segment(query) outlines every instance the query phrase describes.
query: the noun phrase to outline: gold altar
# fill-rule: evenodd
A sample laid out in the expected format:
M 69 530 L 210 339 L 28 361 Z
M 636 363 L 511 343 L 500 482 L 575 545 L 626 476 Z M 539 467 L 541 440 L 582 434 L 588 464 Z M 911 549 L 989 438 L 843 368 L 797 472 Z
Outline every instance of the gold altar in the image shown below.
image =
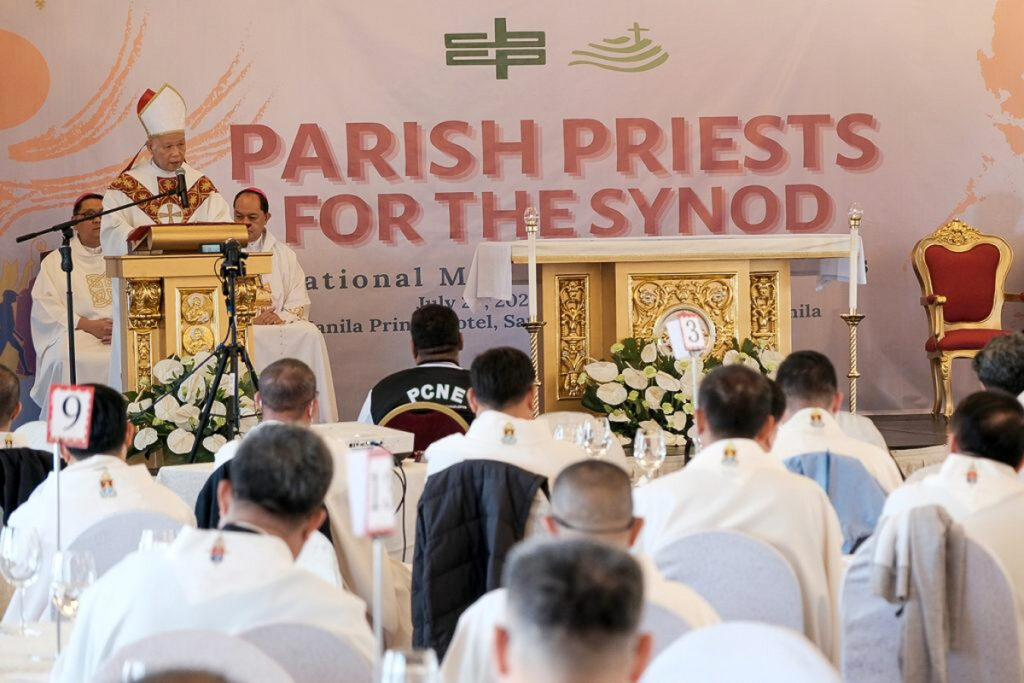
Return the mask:
M 576 380 L 584 365 L 594 359 L 608 358 L 610 345 L 627 336 L 660 336 L 664 319 L 680 310 L 692 310 L 700 315 L 708 328 L 711 353 L 722 354 L 733 338 L 748 338 L 787 354 L 791 349 L 791 260 L 799 259 L 847 258 L 851 249 L 848 235 L 770 235 L 762 236 L 695 237 L 634 240 L 542 240 L 537 243 L 540 318 L 544 323 L 541 344 L 543 411 L 579 410 L 583 390 Z M 511 249 L 513 263 L 527 262 L 527 245 L 516 242 Z
M 223 257 L 218 253 L 156 253 L 139 252 L 123 256 L 106 258 L 108 276 L 114 279 L 119 292 L 120 320 L 124 321 L 121 337 L 122 390 L 133 391 L 141 384 L 150 382 L 153 364 L 173 354 L 192 355 L 201 351 L 211 352 L 227 335 L 228 317 L 218 271 Z M 247 275 L 238 279 L 236 285 L 238 337 L 252 355 L 250 322 L 258 312 L 259 275 L 271 272 L 271 255 L 267 253 L 252 253 L 245 260 Z

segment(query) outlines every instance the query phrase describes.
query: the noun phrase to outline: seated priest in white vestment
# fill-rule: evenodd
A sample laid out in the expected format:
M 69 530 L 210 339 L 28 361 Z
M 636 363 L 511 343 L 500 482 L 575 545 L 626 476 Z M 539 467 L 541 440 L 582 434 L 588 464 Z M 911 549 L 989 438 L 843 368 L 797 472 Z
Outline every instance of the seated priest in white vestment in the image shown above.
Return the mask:
M 306 287 L 306 276 L 294 251 L 274 236 L 267 228 L 267 223 L 271 217 L 267 195 L 257 188 L 247 188 L 237 193 L 233 201 L 235 222 L 246 224 L 248 235 L 247 253 L 267 252 L 271 254 L 271 273 L 260 275 L 256 306 L 259 312 L 253 320 L 253 363 L 258 372 L 271 363 L 281 358 L 298 358 L 311 367 L 320 381 L 321 393 L 318 403 L 318 416 L 320 422 L 336 422 L 338 418 L 331 367 L 323 335 L 316 326 L 309 321 L 310 301 Z
M 1018 633 L 1024 658 L 1024 546 L 1019 538 L 1024 516 L 1024 482 L 1019 478 L 1024 450 L 1024 410 L 1014 396 L 1000 391 L 985 391 L 971 394 L 958 405 L 952 417 L 949 453 L 938 472 L 898 488 L 887 499 L 878 528 L 882 528 L 892 518 L 914 507 L 932 505 L 942 506 L 954 521 L 960 524 L 968 537 L 977 541 L 993 554 L 1002 566 L 1017 596 Z
M 440 404 L 453 409 L 470 424 L 475 417 L 468 403 L 468 391 L 470 387 L 470 372 L 459 365 L 459 356 L 464 346 L 457 313 L 449 307 L 438 304 L 428 304 L 415 310 L 410 319 L 410 333 L 414 366 L 391 374 L 381 380 L 369 391 L 359 414 L 358 421 L 368 424 L 378 424 L 392 410 L 406 404 L 425 401 Z
M 282 423 L 308 427 L 316 413 L 317 389 L 316 378 L 309 367 L 297 359 L 284 359 L 273 362 L 259 374 L 260 391 L 256 395 L 257 411 L 262 413 L 262 423 L 250 431 L 242 440 L 229 442 L 215 454 L 216 462 L 221 464 L 233 459 L 242 444 L 268 424 Z M 348 500 L 347 471 L 348 446 L 339 439 L 327 437 L 325 441 L 332 455 L 334 465 L 331 484 L 324 502 L 328 512 L 333 543 L 344 585 L 363 599 L 368 606 L 373 602 L 373 561 L 371 539 L 357 537 L 353 531 Z M 389 647 L 399 647 L 410 643 L 412 635 L 411 596 L 411 574 L 407 566 L 385 554 L 382 576 L 382 615 L 385 634 Z
M 779 459 L 769 453 L 775 433 L 771 386 L 762 375 L 739 364 L 716 368 L 705 377 L 700 385 L 696 425 L 704 447 L 685 468 L 657 479 L 634 492 L 636 514 L 646 520 L 637 547 L 652 556 L 666 543 L 693 531 L 728 530 L 744 533 L 772 545 L 787 559 L 802 587 L 805 633 L 834 663 L 838 658 L 838 594 L 842 573 L 841 549 L 843 538 L 837 516 L 824 490 L 810 479 L 787 471 Z
M 361 599 L 296 567 L 295 559 L 307 538 L 324 522 L 323 500 L 333 473 L 332 455 L 321 439 L 309 430 L 293 425 L 273 424 L 247 437 L 233 462 L 231 479 L 220 482 L 217 494 L 225 524 L 218 530 L 184 529 L 166 550 L 133 553 L 103 576 L 84 594 L 70 643 L 58 662 L 53 681 L 89 681 L 105 659 L 129 643 L 168 631 L 209 628 L 235 635 L 266 624 L 295 623 L 319 627 L 347 642 L 370 663 L 373 657 L 373 637 L 365 617 L 366 606 Z
M 625 472 L 608 462 L 589 460 L 570 465 L 557 477 L 552 492 L 551 513 L 543 520 L 547 531 L 553 538 L 564 540 L 581 539 L 605 544 L 628 552 L 641 530 L 644 520 L 634 516 L 630 480 Z M 507 589 L 502 588 L 487 593 L 462 614 L 442 664 L 442 681 L 449 683 L 468 681 L 479 683 L 497 682 L 498 676 L 493 667 L 492 646 L 496 626 L 506 626 Z M 649 557 L 641 553 L 634 556 L 643 573 L 645 601 L 663 608 L 679 617 L 693 629 L 717 623 L 721 620 L 712 607 L 687 585 L 665 579 Z
M 191 509 L 173 492 L 155 481 L 144 465 L 130 466 L 124 461 L 135 430 L 126 417 L 126 403 L 120 394 L 107 386 L 94 384 L 95 390 L 88 449 L 62 448 L 62 455 L 68 466 L 60 472 L 61 544 L 65 549 L 83 532 L 94 524 L 112 515 L 130 511 L 148 511 L 168 516 L 186 525 L 194 526 L 195 518 Z M 34 528 L 39 535 L 43 549 L 38 576 L 32 584 L 18 591 L 4 616 L 4 623 L 17 622 L 21 605 L 27 621 L 49 620 L 51 616 L 49 594 L 52 557 L 56 549 L 56 476 L 52 473 L 10 517 L 9 526 Z
M 776 381 L 786 397 L 786 411 L 772 447 L 772 453 L 784 461 L 795 456 L 824 453 L 856 459 L 876 481 L 886 494 L 902 484 L 903 477 L 894 459 L 889 452 L 848 436 L 838 424 L 835 416 L 842 401 L 842 393 L 838 391 L 836 373 L 833 365 L 827 357 L 815 351 L 798 351 L 789 355 L 778 368 Z
M 519 544 L 509 555 L 502 582 L 507 589 L 507 620 L 492 633 L 495 667 L 501 680 L 510 683 L 631 683 L 639 679 L 652 654 L 652 637 L 640 631 L 645 592 L 645 577 L 640 566 L 629 554 L 603 543 L 575 539 L 560 541 L 536 541 Z
M 1017 332 L 1012 334 L 998 336 L 991 339 L 972 361 L 973 367 L 980 381 L 987 390 L 997 389 L 1005 391 L 1017 397 L 1019 401 L 1024 402 L 1024 334 Z
M 26 439 L 12 431 L 12 424 L 22 410 L 22 405 L 20 401 L 20 381 L 17 375 L 4 365 L 0 365 L 0 448 L 23 448 L 31 446 Z
M 185 133 L 186 105 L 181 95 L 170 85 L 165 84 L 156 92 L 147 89 L 138 102 L 137 113 L 147 136 L 146 146 L 151 156 L 150 160 L 125 170 L 112 182 L 103 197 L 103 209 L 108 210 L 136 201 L 150 199 L 162 193 L 174 190 L 178 184 L 176 173 L 183 170 L 187 191 L 188 207 L 183 207 L 178 195 L 174 194 L 106 215 L 102 218 L 100 233 L 104 256 L 119 256 L 129 253 L 128 237 L 139 227 L 153 224 L 231 222 L 232 216 L 230 208 L 209 178 L 186 162 L 186 138 Z M 120 348 L 125 322 L 120 319 L 119 284 L 116 280 L 113 284 L 113 328 L 109 383 L 114 388 L 121 389 Z
M 427 477 L 464 460 L 483 459 L 504 462 L 546 477 L 550 486 L 565 467 L 587 457 L 585 451 L 574 444 L 555 439 L 546 422 L 533 419 L 533 407 L 536 396 L 535 376 L 531 361 L 525 353 L 510 347 L 498 347 L 480 354 L 471 365 L 471 387 L 468 393 L 469 404 L 476 416 L 467 433 L 447 436 L 429 445 L 424 455 L 428 466 Z M 614 461 L 625 469 L 625 462 Z
M 100 242 L 100 219 L 97 214 L 102 210 L 102 195 L 85 193 L 74 203 L 73 218 L 92 217 L 74 227 L 76 234 L 70 241 L 72 264 L 72 284 L 76 370 L 76 379 L 79 384 L 107 382 L 111 352 L 112 318 L 112 289 Z M 32 287 L 31 329 L 33 344 L 37 354 L 35 381 L 30 393 L 34 402 L 40 406 L 42 419 L 47 415 L 48 392 L 51 384 L 70 384 L 68 340 L 67 282 L 59 249 L 51 252 L 42 261 L 39 274 Z

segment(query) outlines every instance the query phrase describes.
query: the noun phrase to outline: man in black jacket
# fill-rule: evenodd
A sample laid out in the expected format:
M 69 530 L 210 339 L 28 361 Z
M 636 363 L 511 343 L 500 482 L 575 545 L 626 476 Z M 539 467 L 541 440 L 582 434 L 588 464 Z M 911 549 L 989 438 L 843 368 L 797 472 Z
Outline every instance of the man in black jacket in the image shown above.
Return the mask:
M 377 383 L 368 394 L 359 415 L 359 422 L 378 424 L 385 415 L 395 408 L 408 403 L 425 402 L 439 403 L 455 410 L 468 422 L 472 422 L 474 415 L 469 406 L 467 395 L 470 384 L 470 373 L 459 365 L 459 355 L 463 345 L 458 316 L 451 308 L 436 304 L 430 304 L 415 310 L 410 321 L 413 358 L 417 366 L 391 374 Z

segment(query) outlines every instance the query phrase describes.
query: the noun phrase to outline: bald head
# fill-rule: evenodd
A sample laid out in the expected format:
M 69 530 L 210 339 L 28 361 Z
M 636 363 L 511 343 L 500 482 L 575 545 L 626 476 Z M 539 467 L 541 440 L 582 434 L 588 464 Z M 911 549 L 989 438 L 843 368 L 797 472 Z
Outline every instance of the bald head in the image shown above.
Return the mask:
M 569 466 L 560 473 L 554 484 L 551 502 L 552 512 L 548 526 L 552 535 L 585 538 L 627 548 L 631 545 L 639 528 L 639 521 L 633 517 L 632 494 L 628 475 L 620 468 L 610 463 L 598 460 L 586 460 Z
M 16 374 L 5 366 L 0 365 L 0 430 L 9 432 L 10 424 L 20 411 L 20 383 Z
M 309 422 L 315 412 L 314 405 L 317 393 L 315 375 L 308 365 L 294 358 L 285 358 L 268 365 L 259 376 L 259 396 L 264 418 L 289 422 Z

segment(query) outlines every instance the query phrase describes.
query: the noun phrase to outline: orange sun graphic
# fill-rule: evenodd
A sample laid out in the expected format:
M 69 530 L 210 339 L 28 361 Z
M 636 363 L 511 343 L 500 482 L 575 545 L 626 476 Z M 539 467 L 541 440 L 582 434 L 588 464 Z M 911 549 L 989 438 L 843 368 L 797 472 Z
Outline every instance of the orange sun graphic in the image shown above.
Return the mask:
M 0 129 L 8 129 L 27 121 L 41 108 L 47 97 L 50 85 L 49 69 L 45 59 L 38 49 L 24 38 L 16 34 L 0 29 L 0 54 L 3 58 L 0 62 L 0 83 L 4 83 L 4 95 L 0 100 Z

